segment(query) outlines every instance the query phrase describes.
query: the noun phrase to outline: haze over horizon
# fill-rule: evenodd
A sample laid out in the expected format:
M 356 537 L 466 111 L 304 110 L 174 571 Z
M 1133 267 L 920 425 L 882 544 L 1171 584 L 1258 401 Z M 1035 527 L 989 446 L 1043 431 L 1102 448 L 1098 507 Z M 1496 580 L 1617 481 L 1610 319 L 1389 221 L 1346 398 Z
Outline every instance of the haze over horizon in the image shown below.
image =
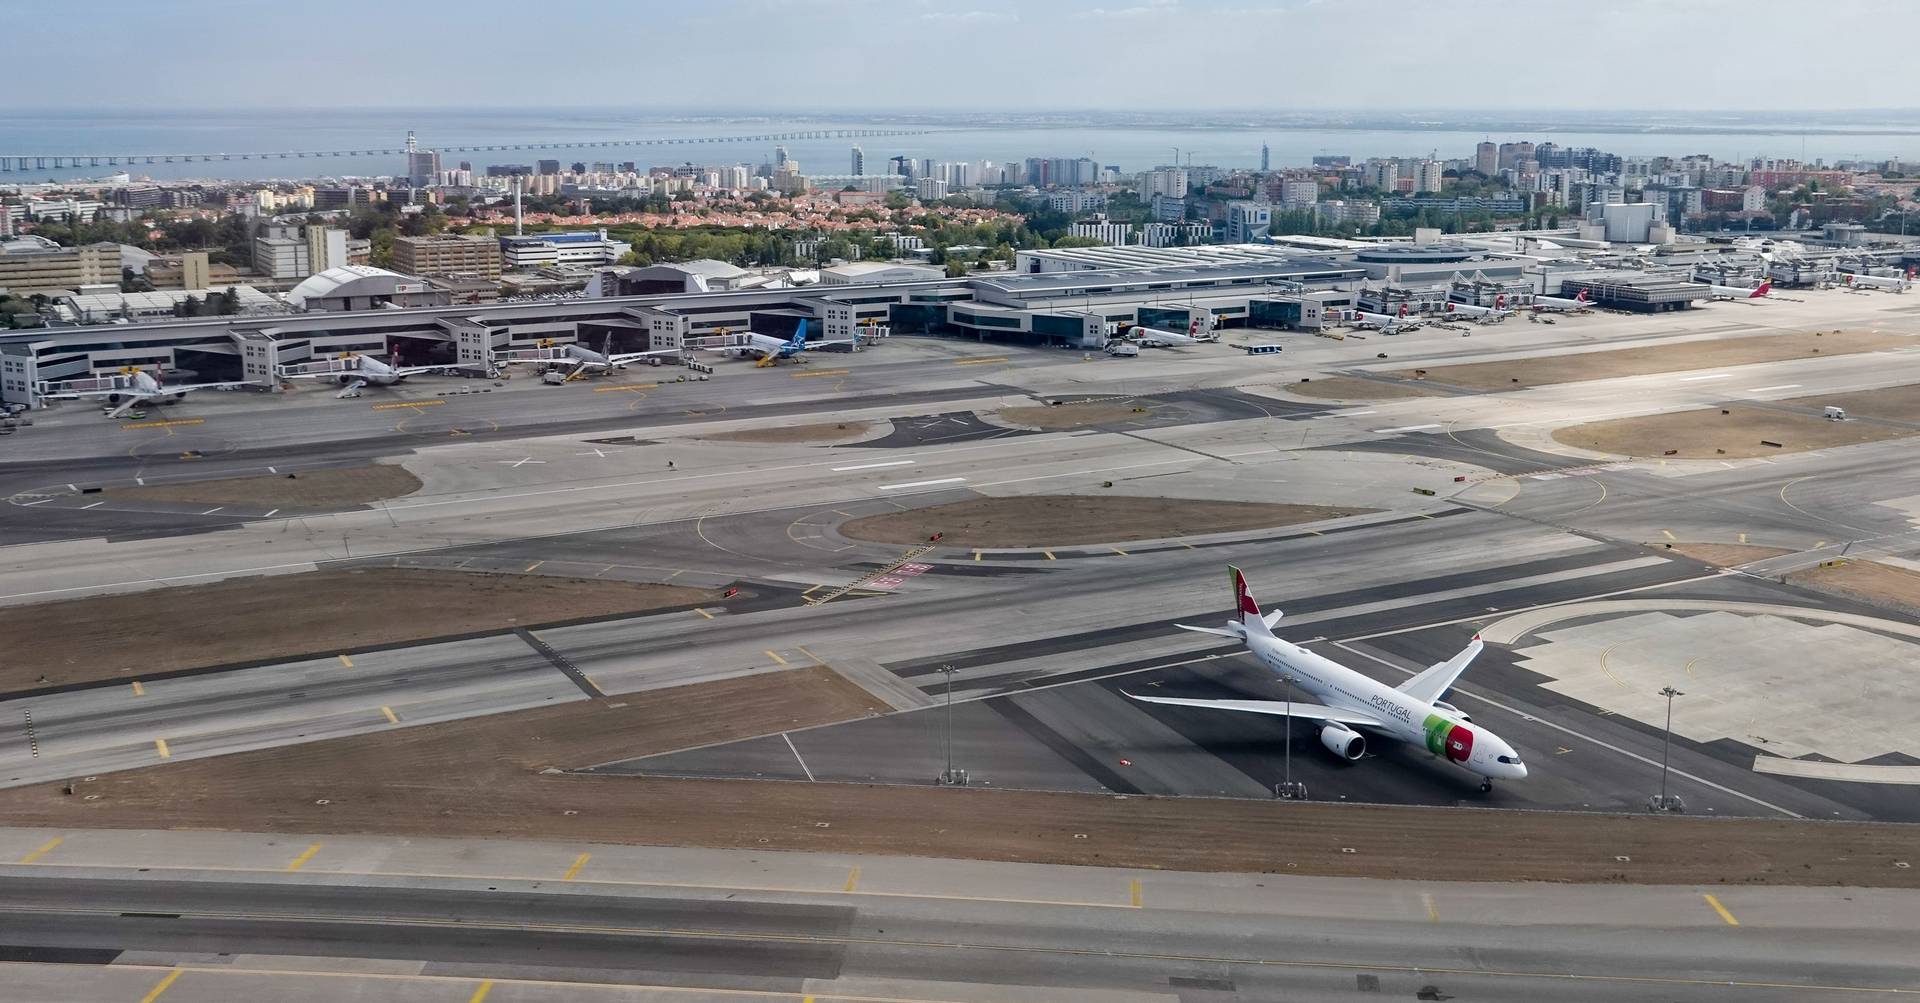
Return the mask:
M 0 0 L 13 30 L 8 88 L 15 109 L 514 108 L 621 104 L 658 114 L 718 112 L 1165 111 L 1187 109 L 1320 112 L 1693 110 L 1798 112 L 1902 107 L 1894 81 L 1903 62 L 1913 7 L 1893 0 L 1831 0 L 1811 23 L 1803 6 L 1778 0 L 1705 0 L 1679 9 L 1655 0 L 1630 0 L 1602 15 L 1590 4 L 1548 0 L 1520 8 L 1493 0 L 1464 0 L 1443 6 L 1380 0 L 1069 0 L 1039 5 L 1008 0 L 844 0 L 829 13 L 787 0 L 714 0 L 696 7 L 611 7 L 547 18 L 521 4 L 474 0 L 456 17 L 400 22 L 390 4 L 337 0 L 325 10 L 236 0 L 181 0 L 163 5 L 104 0 L 93 7 L 108 30 L 76 36 L 72 24 L 39 17 L 27 0 Z M 1801 29 L 1822 24 L 1847 26 L 1845 47 L 1811 47 Z M 185 73 L 169 67 L 211 60 L 218 72 Z

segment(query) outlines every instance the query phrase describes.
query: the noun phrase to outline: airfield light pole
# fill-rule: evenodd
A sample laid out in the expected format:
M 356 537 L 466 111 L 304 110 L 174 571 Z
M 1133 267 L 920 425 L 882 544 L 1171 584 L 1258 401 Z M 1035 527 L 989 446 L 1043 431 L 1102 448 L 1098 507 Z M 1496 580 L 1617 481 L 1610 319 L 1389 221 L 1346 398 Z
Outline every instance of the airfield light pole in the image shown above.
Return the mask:
M 1284 780 L 1276 789 L 1277 797 L 1289 800 L 1304 800 L 1306 792 L 1304 784 L 1293 782 L 1291 774 L 1291 695 L 1294 678 L 1289 674 L 1283 674 L 1282 679 L 1285 690 L 1286 711 L 1284 724 L 1285 736 L 1283 750 Z
M 1671 737 L 1672 699 L 1685 694 L 1668 685 L 1658 692 L 1667 700 L 1666 724 L 1664 729 L 1661 786 L 1657 800 L 1652 807 L 1658 811 L 1683 811 L 1683 804 L 1677 795 L 1671 797 L 1667 794 Z
M 946 706 L 945 721 L 946 739 L 946 769 L 940 777 L 942 785 L 959 785 L 965 782 L 964 773 L 956 771 L 953 762 L 953 720 L 952 716 L 953 704 L 953 679 L 958 670 L 952 664 L 942 664 L 939 670 L 946 678 Z

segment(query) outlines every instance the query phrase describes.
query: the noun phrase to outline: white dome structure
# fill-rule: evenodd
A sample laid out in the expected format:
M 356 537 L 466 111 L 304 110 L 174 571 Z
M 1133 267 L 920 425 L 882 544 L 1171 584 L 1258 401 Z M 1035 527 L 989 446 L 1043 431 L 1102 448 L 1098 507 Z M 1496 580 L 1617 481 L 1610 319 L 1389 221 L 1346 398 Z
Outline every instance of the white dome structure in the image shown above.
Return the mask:
M 307 277 L 286 294 L 287 302 L 297 309 L 309 311 L 336 311 L 377 308 L 391 304 L 400 306 L 421 305 L 412 301 L 428 290 L 426 285 L 418 279 L 377 267 L 362 265 L 344 265 L 330 268 Z

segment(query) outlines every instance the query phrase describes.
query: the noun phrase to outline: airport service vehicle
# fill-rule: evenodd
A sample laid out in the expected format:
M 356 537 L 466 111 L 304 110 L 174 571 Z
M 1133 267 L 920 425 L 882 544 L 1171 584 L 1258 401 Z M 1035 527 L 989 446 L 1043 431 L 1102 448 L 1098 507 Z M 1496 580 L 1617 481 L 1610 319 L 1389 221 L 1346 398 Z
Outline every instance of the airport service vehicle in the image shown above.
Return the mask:
M 1445 308 L 1448 314 L 1476 320 L 1483 323 L 1493 323 L 1502 320 L 1513 312 L 1505 308 L 1505 295 L 1498 295 L 1494 307 L 1486 307 L 1468 303 L 1448 302 Z
M 1270 344 L 1264 345 L 1248 345 L 1245 349 L 1247 355 L 1259 355 L 1280 354 L 1283 346 Z
M 1759 299 L 1767 297 L 1771 288 L 1771 280 L 1763 280 L 1758 286 L 1750 289 L 1746 288 L 1717 285 L 1710 285 L 1710 299 L 1717 300 Z
M 1116 340 L 1108 343 L 1105 349 L 1107 354 L 1117 357 L 1137 357 L 1140 353 L 1139 346 L 1131 342 L 1122 340 Z
M 1583 312 L 1591 308 L 1584 288 L 1573 299 L 1558 297 L 1536 296 L 1531 303 L 1533 311 L 1537 313 L 1558 312 Z
M 1277 637 L 1271 629 L 1283 616 L 1279 610 L 1263 615 L 1248 591 L 1242 572 L 1229 565 L 1239 620 L 1228 620 L 1224 628 L 1178 625 L 1182 629 L 1240 639 L 1263 666 L 1322 702 L 1151 697 L 1125 693 L 1133 700 L 1149 703 L 1295 717 L 1319 724 L 1321 744 L 1345 760 L 1358 760 L 1366 753 L 1365 732 L 1425 746 L 1434 754 L 1482 777 L 1481 791 L 1491 791 L 1494 779 L 1524 779 L 1528 771 L 1516 750 L 1486 729 L 1472 724 L 1469 715 L 1440 700 L 1484 647 L 1477 635 L 1467 647 L 1447 661 L 1432 666 L 1395 688 Z
M 190 392 L 207 389 L 225 389 L 251 385 L 245 381 L 230 381 L 164 386 L 161 375 L 138 368 L 130 367 L 110 376 L 68 380 L 50 384 L 41 396 L 46 399 L 75 399 L 93 397 L 105 397 L 110 405 L 105 412 L 108 418 L 117 418 L 136 406 L 150 403 L 175 403 Z
M 1847 273 L 1842 276 L 1843 281 L 1849 288 L 1871 289 L 1902 293 L 1912 284 L 1911 274 L 1907 277 L 1874 276 L 1865 274 Z
M 345 398 L 356 397 L 365 386 L 393 386 L 415 374 L 448 370 L 450 366 L 395 366 L 370 356 L 348 353 L 332 359 L 315 362 L 281 365 L 276 374 L 282 379 L 321 379 L 335 382 L 344 387 L 336 397 Z
M 809 341 L 807 334 L 808 321 L 801 320 L 794 337 L 786 340 L 751 332 L 729 335 L 730 343 L 707 349 L 732 358 L 755 359 L 760 366 L 774 365 L 778 360 L 792 358 L 804 351 L 830 346 L 854 346 L 858 339 L 817 340 Z

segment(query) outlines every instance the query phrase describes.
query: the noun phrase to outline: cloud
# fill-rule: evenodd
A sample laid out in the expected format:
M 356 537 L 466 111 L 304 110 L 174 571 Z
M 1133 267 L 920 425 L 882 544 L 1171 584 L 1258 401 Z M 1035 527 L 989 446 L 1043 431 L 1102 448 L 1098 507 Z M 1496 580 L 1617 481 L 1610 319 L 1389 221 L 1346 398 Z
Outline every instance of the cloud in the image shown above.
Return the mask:
M 981 10 L 959 12 L 941 11 L 921 15 L 921 20 L 955 24 L 981 24 L 1013 22 L 1019 20 L 1015 13 Z
M 1180 0 L 1146 0 L 1142 3 L 1123 8 L 1094 8 L 1087 12 L 1091 16 L 1107 18 L 1140 18 L 1178 12 Z

